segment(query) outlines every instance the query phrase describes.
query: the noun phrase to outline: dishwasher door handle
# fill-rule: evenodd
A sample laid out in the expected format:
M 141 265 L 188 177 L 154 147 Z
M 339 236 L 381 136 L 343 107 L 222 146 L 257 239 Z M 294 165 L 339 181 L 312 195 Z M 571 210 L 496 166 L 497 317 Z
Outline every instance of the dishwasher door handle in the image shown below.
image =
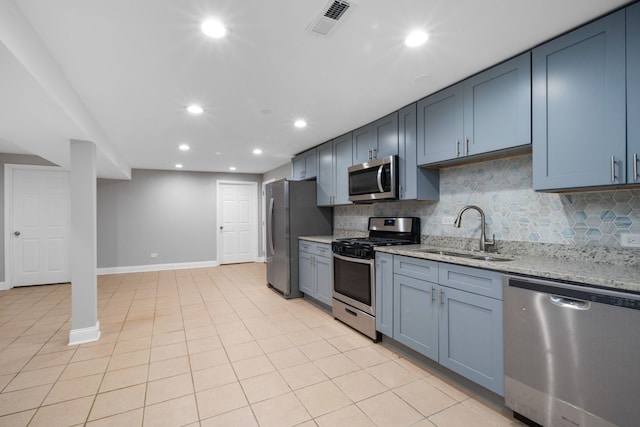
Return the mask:
M 589 302 L 579 300 L 553 295 L 549 295 L 550 301 L 554 304 L 561 307 L 568 308 L 576 310 L 589 310 L 591 303 Z

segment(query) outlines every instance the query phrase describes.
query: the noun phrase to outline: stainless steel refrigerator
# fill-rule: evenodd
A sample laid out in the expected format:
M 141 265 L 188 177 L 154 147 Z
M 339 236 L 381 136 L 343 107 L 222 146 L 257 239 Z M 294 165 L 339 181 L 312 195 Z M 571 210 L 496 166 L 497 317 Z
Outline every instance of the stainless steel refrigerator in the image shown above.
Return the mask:
M 267 209 L 266 216 L 266 244 L 267 282 L 268 286 L 276 290 L 286 298 L 294 298 L 302 296 L 299 287 L 298 236 L 327 235 L 332 234 L 332 208 L 316 207 L 316 181 L 291 181 L 284 179 L 267 184 L 265 197 Z

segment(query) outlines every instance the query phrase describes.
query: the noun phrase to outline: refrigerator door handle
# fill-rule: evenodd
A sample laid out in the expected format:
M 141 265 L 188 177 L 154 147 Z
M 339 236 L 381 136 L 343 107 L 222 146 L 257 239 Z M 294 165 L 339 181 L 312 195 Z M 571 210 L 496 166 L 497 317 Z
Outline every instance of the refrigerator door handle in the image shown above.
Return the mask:
M 270 198 L 268 213 L 267 231 L 269 246 L 272 256 L 275 252 L 273 240 L 273 221 L 274 201 L 274 197 Z

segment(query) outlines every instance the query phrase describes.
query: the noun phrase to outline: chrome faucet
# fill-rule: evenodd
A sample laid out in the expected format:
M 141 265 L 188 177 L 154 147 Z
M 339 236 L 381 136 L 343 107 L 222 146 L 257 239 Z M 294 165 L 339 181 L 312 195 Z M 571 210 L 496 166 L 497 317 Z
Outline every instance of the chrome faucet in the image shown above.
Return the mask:
M 480 251 L 485 251 L 491 247 L 495 246 L 495 233 L 491 240 L 487 240 L 486 235 L 485 215 L 483 211 L 480 207 L 473 205 L 469 205 L 462 208 L 459 212 L 454 222 L 454 227 L 459 228 L 461 227 L 462 214 L 466 211 L 470 209 L 476 210 L 480 215 L 481 227 L 480 246 Z

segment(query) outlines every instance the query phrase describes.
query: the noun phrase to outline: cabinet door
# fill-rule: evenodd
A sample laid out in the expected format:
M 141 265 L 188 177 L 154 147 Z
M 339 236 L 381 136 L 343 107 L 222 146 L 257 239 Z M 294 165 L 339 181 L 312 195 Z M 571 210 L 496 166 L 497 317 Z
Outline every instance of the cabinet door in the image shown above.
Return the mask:
M 376 330 L 389 337 L 393 337 L 393 255 L 391 254 L 377 252 L 376 257 L 375 272 L 376 276 L 375 280 L 376 290 L 375 296 Z
M 504 395 L 503 383 L 504 379 L 503 344 L 503 324 L 502 301 L 442 286 L 442 296 L 443 304 L 440 318 L 439 343 L 439 363 L 457 373 L 491 390 L 500 395 Z
M 345 204 L 352 204 L 348 199 L 348 167 L 352 165 L 352 133 L 349 133 L 334 140 L 333 154 L 334 162 L 334 184 L 335 182 L 334 198 L 333 205 Z
M 456 158 L 461 155 L 461 145 L 463 141 L 463 87 L 460 83 L 421 100 L 417 102 L 418 126 L 417 133 L 418 137 L 417 154 L 418 164 L 423 165 Z
M 317 174 L 317 151 L 314 147 L 314 149 L 308 151 L 302 154 L 304 158 L 304 165 L 305 170 L 304 175 L 304 179 L 309 179 L 316 178 Z
M 618 184 L 626 182 L 626 169 L 625 58 L 625 11 L 622 10 L 551 41 L 533 50 L 532 63 L 533 185 L 535 190 L 573 188 Z
M 332 283 L 332 257 L 317 256 L 315 257 L 316 277 L 316 294 L 312 295 L 319 301 L 329 306 L 332 306 L 332 292 L 333 288 Z
M 497 150 L 530 144 L 531 140 L 531 56 L 528 52 L 472 77 L 464 81 L 464 134 L 465 140 L 462 146 L 463 155 L 472 155 L 485 153 Z
M 433 169 L 419 168 L 417 161 L 417 115 L 416 102 L 401 109 L 398 113 L 398 141 L 399 199 L 404 200 L 439 200 L 439 170 Z
M 292 159 L 292 180 L 300 180 L 304 179 L 305 169 L 305 158 L 302 154 L 297 156 Z
M 398 155 L 398 112 L 394 112 L 386 116 L 373 122 L 371 126 L 372 136 L 372 140 L 373 158 L 375 159 L 394 155 Z
M 439 287 L 432 283 L 400 275 L 394 273 L 393 326 L 393 338 L 403 344 L 436 361 L 438 360 L 438 305 L 436 301 L 436 295 Z
M 313 297 L 316 292 L 315 287 L 315 278 L 316 274 L 315 272 L 313 255 L 311 253 L 299 251 L 299 287 L 302 292 Z
M 627 46 L 626 58 L 627 62 L 627 162 L 628 167 L 627 178 L 627 183 L 640 183 L 640 68 L 640 3 L 637 3 L 627 8 Z
M 413 200 L 417 199 L 417 174 L 418 170 L 417 163 L 417 150 L 416 146 L 417 138 L 417 121 L 416 104 L 415 103 L 401 109 L 398 114 L 398 128 L 399 150 L 398 158 L 399 180 L 399 198 L 402 200 Z
M 317 170 L 317 206 L 329 206 L 332 204 L 334 193 L 333 152 L 333 143 L 330 141 L 317 148 L 318 169 Z
M 372 126 L 369 124 L 353 131 L 353 143 L 352 147 L 353 151 L 352 158 L 352 164 L 358 164 L 366 162 L 372 159 L 373 137 Z

